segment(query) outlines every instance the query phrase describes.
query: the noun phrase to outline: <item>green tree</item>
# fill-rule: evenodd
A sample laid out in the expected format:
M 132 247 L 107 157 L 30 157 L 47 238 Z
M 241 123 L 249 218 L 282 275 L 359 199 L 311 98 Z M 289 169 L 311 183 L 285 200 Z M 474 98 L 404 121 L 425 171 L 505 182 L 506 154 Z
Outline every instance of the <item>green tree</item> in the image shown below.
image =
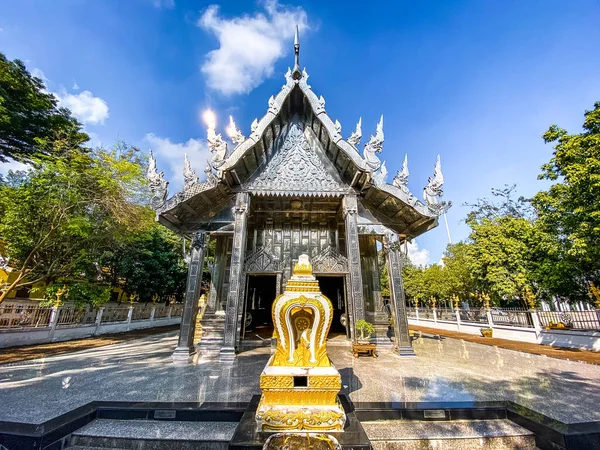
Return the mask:
M 461 299 L 467 299 L 471 293 L 477 290 L 475 280 L 470 272 L 474 262 L 470 259 L 469 246 L 474 244 L 470 244 L 463 242 L 458 243 L 448 245 L 443 257 L 444 269 L 446 273 L 446 281 L 448 285 L 447 289 L 450 296 L 456 295 Z
M 102 259 L 102 265 L 109 269 L 111 281 L 116 286 L 121 286 L 128 292 L 137 294 L 140 301 L 150 301 L 156 294 L 162 301 L 173 295 L 177 298 L 182 298 L 184 293 L 187 270 L 183 259 L 181 239 L 165 228 L 153 222 L 149 229 L 137 234 L 130 240 L 121 244 L 116 248 L 106 251 Z
M 406 298 L 415 305 L 421 303 L 427 302 L 429 297 L 429 293 L 424 274 L 424 268 L 415 266 L 415 265 L 407 261 L 404 266 L 402 272 Z
M 105 249 L 112 248 L 119 239 L 134 232 L 147 223 L 151 213 L 148 209 L 130 200 L 139 196 L 139 189 L 144 176 L 143 159 L 136 148 L 101 150 L 82 152 L 72 150 L 68 158 L 48 159 L 26 172 L 13 173 L 0 182 L 0 235 L 4 241 L 8 254 L 17 274 L 10 286 L 6 286 L 0 297 L 0 303 L 10 290 L 42 281 L 51 282 L 57 280 L 82 277 L 82 273 L 91 278 L 99 276 L 96 262 Z
M 449 284 L 447 278 L 447 272 L 444 267 L 438 264 L 432 264 L 422 270 L 422 282 L 424 285 L 423 289 L 426 301 L 432 306 L 437 305 L 443 300 L 449 298 Z
M 506 216 L 496 219 L 489 219 L 485 218 L 479 221 L 470 223 L 472 230 L 468 240 L 473 244 L 467 247 L 467 252 L 470 262 L 470 269 L 481 290 L 488 292 L 492 298 L 492 302 L 497 304 L 502 299 L 510 300 L 520 298 L 526 287 L 531 288 L 532 258 L 533 247 L 537 245 L 535 241 L 535 224 L 526 219 Z
M 600 102 L 596 102 L 593 110 L 585 112 L 585 118 L 582 133 L 571 134 L 555 125 L 551 126 L 543 136 L 545 142 L 555 144 L 553 156 L 549 162 L 543 165 L 539 178 L 556 182 L 550 188 L 535 195 L 533 201 L 542 229 L 557 238 L 556 246 L 549 249 L 554 262 L 559 261 L 559 266 L 547 265 L 541 273 L 545 282 L 554 294 L 585 300 L 591 283 L 598 285 L 600 281 Z
M 85 143 L 89 138 L 82 130 L 80 123 L 72 117 L 69 110 L 59 107 L 56 97 L 46 91 L 42 80 L 31 75 L 20 60 L 11 61 L 7 60 L 4 54 L 0 53 L 0 162 L 5 162 L 10 158 L 20 161 L 31 161 L 41 157 L 48 156 L 61 155 L 65 149 L 61 142 L 67 141 L 76 146 Z

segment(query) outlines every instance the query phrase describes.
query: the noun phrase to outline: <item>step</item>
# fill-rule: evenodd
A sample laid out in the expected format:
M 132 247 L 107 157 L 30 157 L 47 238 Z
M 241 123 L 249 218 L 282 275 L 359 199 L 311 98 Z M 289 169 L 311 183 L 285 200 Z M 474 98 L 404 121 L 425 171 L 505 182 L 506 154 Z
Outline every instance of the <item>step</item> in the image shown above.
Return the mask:
M 504 418 L 496 420 L 435 421 L 417 421 L 395 420 L 373 421 L 361 422 L 364 429 L 372 444 L 374 450 L 437 450 L 441 449 L 448 450 L 478 449 L 493 450 L 536 450 L 535 436 L 532 432 Z
M 225 319 L 224 315 L 218 315 L 213 313 L 211 314 L 206 314 L 203 318 L 201 322 L 203 334 L 200 342 L 200 346 L 211 345 L 222 345 L 224 340 L 224 333 Z
M 129 420 L 97 419 L 71 434 L 69 449 L 78 448 L 94 448 L 128 450 L 157 450 L 161 449 L 180 450 L 226 450 L 239 422 L 201 421 L 203 422 L 185 421 Z

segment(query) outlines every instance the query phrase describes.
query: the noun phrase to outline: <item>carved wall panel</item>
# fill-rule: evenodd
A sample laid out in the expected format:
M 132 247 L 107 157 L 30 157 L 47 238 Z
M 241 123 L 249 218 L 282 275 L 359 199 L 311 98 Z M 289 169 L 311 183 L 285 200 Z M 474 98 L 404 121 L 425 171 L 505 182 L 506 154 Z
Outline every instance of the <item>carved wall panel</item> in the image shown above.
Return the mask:
M 335 247 L 327 246 L 319 255 L 312 260 L 313 272 L 317 274 L 324 273 L 348 273 L 348 260 L 336 250 Z
M 320 143 L 316 140 L 309 142 L 301 124 L 294 122 L 289 126 L 289 131 L 276 142 L 275 154 L 264 168 L 246 187 L 250 192 L 260 194 L 278 194 L 283 193 L 301 195 L 316 195 L 324 193 L 343 193 L 347 188 L 341 181 L 337 172 L 329 161 L 322 157 L 317 152 L 320 148 Z
M 278 257 L 270 253 L 265 248 L 261 246 L 247 256 L 244 265 L 244 269 L 246 273 L 268 273 L 279 272 L 281 269 L 280 261 Z

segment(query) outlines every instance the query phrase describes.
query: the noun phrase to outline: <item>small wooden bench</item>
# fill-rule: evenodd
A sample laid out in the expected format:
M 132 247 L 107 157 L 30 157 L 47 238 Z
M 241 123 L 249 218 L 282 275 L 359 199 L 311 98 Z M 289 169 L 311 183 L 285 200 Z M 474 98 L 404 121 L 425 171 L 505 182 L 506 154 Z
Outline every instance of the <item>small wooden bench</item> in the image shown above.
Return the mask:
M 365 354 L 368 356 L 373 356 L 371 357 L 375 358 L 378 356 L 376 352 L 376 344 L 369 344 L 353 343 L 353 356 L 358 359 L 360 353 L 361 354 Z

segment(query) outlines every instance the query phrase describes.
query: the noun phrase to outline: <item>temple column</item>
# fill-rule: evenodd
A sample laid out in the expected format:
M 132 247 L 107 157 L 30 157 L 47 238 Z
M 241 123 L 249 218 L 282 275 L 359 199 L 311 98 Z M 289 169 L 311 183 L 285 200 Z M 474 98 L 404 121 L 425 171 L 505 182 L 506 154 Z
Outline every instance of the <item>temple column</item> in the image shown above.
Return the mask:
M 208 241 L 208 235 L 204 232 L 196 232 L 193 236 L 191 244 L 189 264 L 184 307 L 180 329 L 178 344 L 172 356 L 175 363 L 187 363 L 191 361 L 195 352 L 194 341 L 194 337 L 196 322 L 196 318 L 200 294 L 206 244 Z
M 206 313 L 215 313 L 218 309 L 220 297 L 222 294 L 222 290 L 223 278 L 226 264 L 227 250 L 227 237 L 218 236 L 215 251 L 215 258 L 208 302 L 208 307 Z
M 355 329 L 355 323 L 360 320 L 364 320 L 365 315 L 364 310 L 363 288 L 360 257 L 359 242 L 357 219 L 357 196 L 353 193 L 344 196 L 342 203 L 345 222 L 346 234 L 346 247 L 348 263 L 350 289 L 348 293 L 352 304 L 352 315 L 349 315 L 348 322 L 351 328 L 353 338 L 357 337 L 354 331 Z
M 235 350 L 237 343 L 237 333 L 240 310 L 240 299 L 243 294 L 244 277 L 243 268 L 245 254 L 247 227 L 247 219 L 250 203 L 250 197 L 248 193 L 244 192 L 239 192 L 236 196 L 236 203 L 233 208 L 234 218 L 234 231 L 232 252 L 230 269 L 229 290 L 227 298 L 225 315 L 224 340 L 220 353 L 221 360 L 227 360 L 232 361 L 235 357 Z
M 401 251 L 400 244 L 396 237 L 391 243 L 389 238 L 384 238 L 384 242 L 387 252 L 389 281 L 390 299 L 392 308 L 395 342 L 393 351 L 401 356 L 416 356 L 410 339 L 406 312 L 405 297 L 402 276 L 402 271 L 404 260 Z

